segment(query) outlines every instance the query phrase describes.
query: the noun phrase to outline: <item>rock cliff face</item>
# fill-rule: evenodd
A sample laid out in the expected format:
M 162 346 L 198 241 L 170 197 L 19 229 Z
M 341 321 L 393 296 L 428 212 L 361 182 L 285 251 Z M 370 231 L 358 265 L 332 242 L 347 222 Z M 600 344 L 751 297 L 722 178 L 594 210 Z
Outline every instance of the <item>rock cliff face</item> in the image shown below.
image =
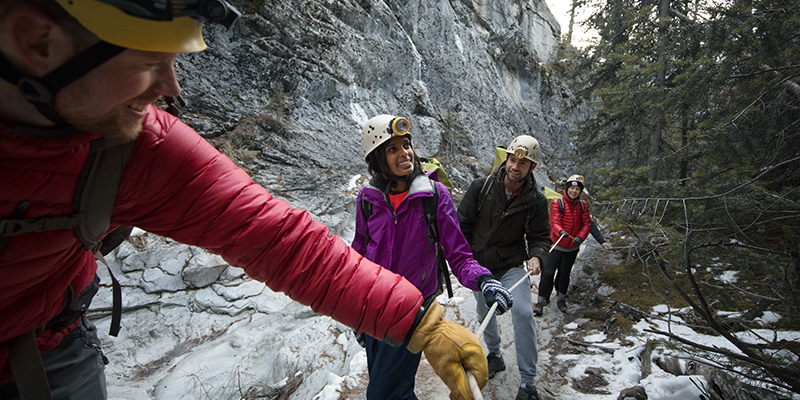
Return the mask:
M 453 184 L 456 201 L 472 179 L 487 173 L 492 164 L 494 144 L 507 144 L 517 134 L 531 134 L 541 142 L 543 167 L 536 169 L 539 184 L 549 183 L 545 172 L 550 169 L 563 176 L 570 172 L 560 160 L 571 154 L 565 132 L 573 126 L 573 118 L 560 113 L 570 94 L 549 71 L 555 60 L 559 26 L 542 0 L 498 1 L 253 0 L 233 2 L 244 12 L 239 24 L 230 30 L 207 28 L 208 51 L 181 56 L 176 66 L 188 106 L 181 118 L 245 168 L 261 184 L 293 206 L 309 210 L 341 238 L 352 239 L 356 191 L 366 180 L 366 166 L 361 158 L 360 128 L 370 117 L 383 113 L 405 116 L 411 121 L 415 148 L 419 155 L 440 158 Z M 365 375 L 353 366 L 361 353 L 349 329 L 269 290 L 205 251 L 139 232 L 108 259 L 123 287 L 124 315 L 119 339 L 105 336 L 110 322 L 111 290 L 101 290 L 92 307 L 91 318 L 97 322 L 107 357 L 113 362 L 106 368 L 110 399 L 253 398 L 241 393 L 266 385 L 300 399 L 341 397 L 316 397 L 334 376 Z M 468 293 L 459 300 L 470 311 L 474 300 Z M 102 267 L 99 272 L 106 287 L 110 278 Z M 363 388 L 351 383 L 352 393 L 363 393 Z M 518 381 L 502 386 L 516 391 Z
M 546 183 L 545 169 L 557 167 L 556 157 L 568 155 L 571 149 L 564 134 L 572 120 L 560 114 L 567 94 L 547 67 L 555 62 L 560 27 L 542 0 L 436 1 L 315 0 L 299 1 L 256 0 L 233 2 L 244 12 L 239 25 L 229 30 L 210 28 L 206 33 L 209 50 L 179 58 L 178 72 L 188 106 L 183 119 L 246 168 L 256 181 L 297 207 L 308 209 L 343 237 L 348 237 L 355 190 L 343 191 L 356 175 L 367 173 L 360 152 L 360 127 L 372 116 L 384 113 L 405 116 L 411 121 L 415 148 L 420 156 L 435 156 L 444 162 L 458 193 L 475 177 L 482 176 L 491 165 L 494 144 L 507 144 L 515 135 L 530 134 L 541 141 L 543 168 L 537 168 L 539 183 Z

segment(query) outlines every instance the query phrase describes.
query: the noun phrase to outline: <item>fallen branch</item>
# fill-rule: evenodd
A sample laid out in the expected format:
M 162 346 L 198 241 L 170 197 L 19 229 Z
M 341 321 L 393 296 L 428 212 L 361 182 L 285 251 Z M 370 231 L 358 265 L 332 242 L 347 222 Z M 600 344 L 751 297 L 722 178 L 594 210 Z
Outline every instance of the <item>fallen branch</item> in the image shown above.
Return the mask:
M 592 348 L 596 348 L 608 354 L 609 354 L 613 355 L 617 349 L 613 349 L 598 345 L 592 343 L 584 342 L 573 339 L 567 338 L 567 341 L 572 344 L 575 345 Z

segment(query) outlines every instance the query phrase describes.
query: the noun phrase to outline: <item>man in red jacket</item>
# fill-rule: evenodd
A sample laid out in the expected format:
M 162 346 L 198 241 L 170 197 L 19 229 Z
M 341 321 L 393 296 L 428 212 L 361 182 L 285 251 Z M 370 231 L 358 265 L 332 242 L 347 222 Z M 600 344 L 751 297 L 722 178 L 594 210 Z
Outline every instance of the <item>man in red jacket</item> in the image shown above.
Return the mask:
M 282 291 L 295 300 L 374 337 L 407 346 L 412 352 L 424 351 L 433 368 L 451 389 L 451 398 L 472 398 L 464 370 L 474 373 L 481 388 L 487 381 L 486 359 L 477 338 L 467 330 L 444 319 L 435 298 L 423 299 L 419 291 L 405 279 L 361 257 L 320 223 L 312 221 L 309 214 L 273 197 L 181 121 L 150 104 L 162 96 L 173 97 L 180 93 L 172 61 L 180 53 L 204 50 L 200 19 L 231 26 L 239 12 L 224 0 L 0 0 L 0 197 L 0 355 L 0 399 L 71 398 L 106 399 L 102 352 L 93 325 L 81 315 L 63 311 L 83 308 L 93 295 L 96 264 L 94 256 L 76 236 L 80 227 L 62 224 L 74 217 L 73 203 L 80 173 L 96 140 L 135 143 L 121 178 L 110 219 L 111 228 L 122 225 L 134 226 L 188 244 L 207 248 L 277 291 Z

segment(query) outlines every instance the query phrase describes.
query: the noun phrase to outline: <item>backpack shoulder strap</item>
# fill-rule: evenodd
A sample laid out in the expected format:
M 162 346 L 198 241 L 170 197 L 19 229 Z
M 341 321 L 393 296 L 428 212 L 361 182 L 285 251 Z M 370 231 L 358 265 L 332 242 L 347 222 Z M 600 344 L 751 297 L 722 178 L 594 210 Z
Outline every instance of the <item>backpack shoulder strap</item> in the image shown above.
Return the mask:
M 489 192 L 490 192 L 493 185 L 494 180 L 491 174 L 486 179 L 479 194 L 478 199 L 478 205 L 476 214 L 480 214 L 485 202 Z
M 433 195 L 432 197 L 422 197 L 424 214 L 428 228 L 427 238 L 432 243 L 439 243 L 439 238 L 437 222 L 438 192 L 435 182 L 429 179 L 432 187 Z
M 435 243 L 436 248 L 437 275 L 439 292 L 444 292 L 445 287 L 449 297 L 453 297 L 452 285 L 446 260 L 444 256 L 444 251 L 440 241 L 440 237 L 438 231 L 438 221 L 437 217 L 438 207 L 438 200 L 439 196 L 438 189 L 434 180 L 429 180 L 432 187 L 433 197 L 422 197 L 423 209 L 428 229 L 427 237 L 430 242 Z
M 565 213 L 565 207 L 564 203 L 563 198 L 559 198 L 557 199 L 558 203 L 561 217 L 562 216 L 563 217 Z
M 366 229 L 365 236 L 364 247 L 363 252 L 366 252 L 367 246 L 370 240 L 369 230 L 368 223 L 367 223 L 371 215 L 373 210 L 372 208 L 372 204 L 361 196 L 360 195 L 359 200 L 361 206 L 361 210 L 365 220 L 365 225 Z
M 77 188 L 73 198 L 73 215 L 68 216 L 25 219 L 20 215 L 13 215 L 9 218 L 0 221 L 0 236 L 13 236 L 30 232 L 40 232 L 64 229 L 73 229 L 85 248 L 95 252 L 100 248 L 102 238 L 108 231 L 113 207 L 122 173 L 133 149 L 134 142 L 118 145 L 113 144 L 105 139 L 99 139 L 91 143 L 89 156 L 78 178 Z
M 79 177 L 78 184 L 73 203 L 74 208 L 78 216 L 78 222 L 75 228 L 76 234 L 86 248 L 94 252 L 100 249 L 102 244 L 101 239 L 107 232 L 109 227 L 114 204 L 123 171 L 131 155 L 135 142 L 131 142 L 123 144 L 114 144 L 105 139 L 100 139 L 92 142 L 89 156 Z
M 93 141 L 90 148 L 90 154 L 80 175 L 73 203 L 75 212 L 79 218 L 75 230 L 78 237 L 87 249 L 91 250 L 95 255 L 96 259 L 106 265 L 112 281 L 112 316 L 108 334 L 116 337 L 120 329 L 121 311 L 121 286 L 103 257 L 122 243 L 131 233 L 132 227 L 121 226 L 104 238 L 109 229 L 113 207 L 123 172 L 131 155 L 135 141 L 122 144 L 117 144 L 104 138 Z

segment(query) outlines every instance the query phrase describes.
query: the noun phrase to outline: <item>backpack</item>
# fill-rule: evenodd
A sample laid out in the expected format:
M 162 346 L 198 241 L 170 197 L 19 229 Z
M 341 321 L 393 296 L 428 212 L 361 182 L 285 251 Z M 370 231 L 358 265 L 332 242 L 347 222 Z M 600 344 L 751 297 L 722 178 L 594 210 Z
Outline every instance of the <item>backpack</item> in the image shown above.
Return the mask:
M 448 190 L 452 191 L 453 189 L 452 185 L 443 168 L 441 163 L 437 159 L 433 158 L 420 158 L 423 169 L 429 177 L 434 180 L 438 181 L 445 185 Z
M 426 236 L 430 242 L 436 244 L 436 255 L 438 288 L 437 296 L 444 292 L 445 287 L 449 298 L 453 298 L 452 284 L 450 278 L 449 270 L 439 238 L 437 222 L 438 190 L 433 177 L 430 181 L 433 191 L 433 197 L 422 197 L 424 214 L 428 229 Z M 372 213 L 372 203 L 362 198 L 360 200 L 362 212 L 367 221 Z M 370 238 L 368 228 L 367 230 L 364 244 L 365 250 Z
M 508 154 L 506 151 L 506 147 L 502 145 L 496 145 L 495 148 L 495 156 L 493 164 L 492 171 L 493 173 L 506 159 Z
M 542 186 L 541 188 L 548 202 L 548 206 L 553 200 L 556 200 L 563 197 L 562 194 L 560 194 L 554 190 L 546 186 Z
M 30 232 L 38 232 L 62 229 L 74 229 L 79 239 L 87 250 L 92 251 L 96 259 L 107 266 L 112 282 L 112 317 L 109 330 L 109 336 L 117 336 L 120 328 L 121 310 L 121 286 L 103 257 L 121 244 L 132 232 L 133 226 L 120 226 L 110 233 L 108 230 L 115 200 L 121 177 L 135 145 L 135 141 L 121 144 L 102 137 L 91 142 L 88 156 L 83 168 L 79 174 L 77 187 L 73 199 L 73 215 L 66 217 L 46 217 L 31 219 L 22 218 L 30 203 L 24 200 L 19 203 L 9 218 L 0 219 L 0 253 L 4 247 L 7 237 Z M 60 137 L 74 134 L 75 130 L 70 127 L 57 130 L 20 127 L 13 132 L 22 135 L 44 137 Z M 186 104 L 180 96 L 163 98 L 167 105 L 167 112 L 177 117 Z
M 73 199 L 74 215 L 61 217 L 44 217 L 32 219 L 24 219 L 23 214 L 31 204 L 24 200 L 19 203 L 10 217 L 0 219 L 0 252 L 8 237 L 31 232 L 39 232 L 63 229 L 73 229 L 85 248 L 93 252 L 98 260 L 105 264 L 104 256 L 123 242 L 132 231 L 132 227 L 122 226 L 104 237 L 108 230 L 115 199 L 122 173 L 130 157 L 135 142 L 120 144 L 101 138 L 91 142 L 88 156 L 83 168 L 78 177 L 78 184 Z M 116 337 L 120 329 L 121 307 L 121 287 L 109 268 L 112 284 L 112 294 L 113 298 L 112 317 L 109 334 Z
M 562 217 L 564 216 L 565 212 L 565 205 L 563 199 L 564 198 L 558 198 L 557 201 L 558 201 L 560 213 Z M 585 209 L 584 200 L 579 200 L 580 205 L 581 209 L 581 213 L 583 213 Z

